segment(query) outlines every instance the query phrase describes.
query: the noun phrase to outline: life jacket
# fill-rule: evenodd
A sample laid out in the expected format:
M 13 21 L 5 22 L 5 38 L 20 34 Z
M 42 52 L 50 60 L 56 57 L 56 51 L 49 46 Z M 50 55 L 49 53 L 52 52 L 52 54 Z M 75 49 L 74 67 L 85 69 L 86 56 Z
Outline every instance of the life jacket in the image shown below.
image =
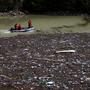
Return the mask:
M 18 30 L 19 30 L 23 29 L 21 28 L 21 24 L 18 25 Z
M 28 22 L 28 27 L 31 28 L 32 26 L 32 21 L 30 19 Z

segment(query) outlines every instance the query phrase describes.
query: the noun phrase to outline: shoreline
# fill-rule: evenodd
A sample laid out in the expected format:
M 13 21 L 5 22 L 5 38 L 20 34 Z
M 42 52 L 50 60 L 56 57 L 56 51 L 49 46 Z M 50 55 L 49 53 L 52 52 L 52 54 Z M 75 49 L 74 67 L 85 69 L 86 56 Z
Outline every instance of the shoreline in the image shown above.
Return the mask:
M 76 13 L 64 12 L 60 12 L 62 11 L 58 12 L 45 12 L 43 13 L 44 12 L 40 13 L 31 12 L 31 13 L 24 11 L 10 11 L 8 12 L 0 12 L 0 16 L 18 16 L 31 15 L 44 15 L 57 16 L 90 16 L 89 14 L 85 13 Z

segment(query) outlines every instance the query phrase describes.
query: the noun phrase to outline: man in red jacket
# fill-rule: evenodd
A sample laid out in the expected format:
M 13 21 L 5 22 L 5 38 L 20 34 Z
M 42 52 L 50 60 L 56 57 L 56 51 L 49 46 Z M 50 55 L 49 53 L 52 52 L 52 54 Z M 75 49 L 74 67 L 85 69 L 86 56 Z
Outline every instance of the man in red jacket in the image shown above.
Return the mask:
M 18 30 L 21 30 L 22 28 L 20 23 L 18 26 Z
M 28 27 L 31 28 L 32 27 L 32 23 L 31 18 L 28 22 Z
M 15 29 L 17 30 L 21 30 L 21 24 L 15 24 Z

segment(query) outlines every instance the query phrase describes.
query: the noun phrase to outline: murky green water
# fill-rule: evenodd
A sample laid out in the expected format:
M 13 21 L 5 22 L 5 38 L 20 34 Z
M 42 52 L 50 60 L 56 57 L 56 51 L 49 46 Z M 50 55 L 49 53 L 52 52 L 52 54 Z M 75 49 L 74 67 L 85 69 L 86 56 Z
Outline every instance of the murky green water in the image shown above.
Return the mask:
M 44 32 L 58 32 L 56 31 L 60 32 L 58 31 L 63 32 L 90 32 L 90 25 L 89 23 L 85 25 L 84 26 L 85 20 L 84 22 L 83 17 L 79 16 L 53 16 L 37 15 L 29 15 L 31 16 L 26 16 L 10 17 L 0 17 L 0 30 L 1 28 L 0 32 L 0 36 L 1 34 L 3 37 L 3 33 L 1 33 L 5 30 L 7 30 L 11 27 L 14 26 L 15 23 L 21 23 L 22 26 L 27 26 L 27 23 L 30 18 L 31 18 L 33 22 L 33 26 L 39 31 Z M 6 33 L 5 34 L 6 36 Z

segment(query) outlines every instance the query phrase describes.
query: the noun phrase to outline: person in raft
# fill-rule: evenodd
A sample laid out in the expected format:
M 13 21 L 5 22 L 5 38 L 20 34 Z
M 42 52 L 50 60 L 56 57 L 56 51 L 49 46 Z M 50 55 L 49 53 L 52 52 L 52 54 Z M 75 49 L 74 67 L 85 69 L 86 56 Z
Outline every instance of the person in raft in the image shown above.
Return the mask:
M 21 30 L 21 24 L 15 24 L 15 30 Z
M 28 28 L 31 28 L 32 26 L 32 21 L 33 20 L 29 19 L 28 24 Z

